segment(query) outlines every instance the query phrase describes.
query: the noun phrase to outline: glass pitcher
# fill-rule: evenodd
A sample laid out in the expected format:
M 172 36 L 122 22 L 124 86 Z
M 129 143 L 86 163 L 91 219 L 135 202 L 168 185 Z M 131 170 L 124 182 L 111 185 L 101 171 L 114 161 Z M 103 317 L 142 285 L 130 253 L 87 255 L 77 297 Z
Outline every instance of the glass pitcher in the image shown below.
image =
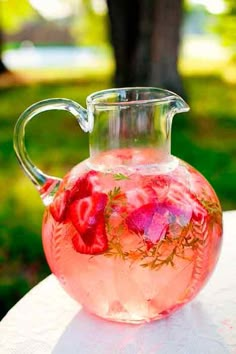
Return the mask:
M 87 109 L 68 99 L 49 99 L 34 104 L 23 113 L 15 126 L 14 145 L 17 156 L 21 165 L 38 190 L 46 209 L 44 214 L 42 230 L 43 246 L 49 266 L 65 290 L 87 310 L 103 318 L 115 321 L 137 323 L 163 318 L 193 299 L 207 281 L 215 266 L 219 255 L 222 238 L 222 214 L 220 205 L 215 192 L 203 176 L 187 163 L 170 154 L 172 117 L 177 113 L 188 111 L 189 107 L 181 98 L 172 92 L 155 88 L 122 88 L 102 91 L 92 94 L 87 99 Z M 27 155 L 24 138 L 26 124 L 36 115 L 44 110 L 68 110 L 74 115 L 83 131 L 89 132 L 90 157 L 72 168 L 63 179 L 46 175 L 35 166 Z

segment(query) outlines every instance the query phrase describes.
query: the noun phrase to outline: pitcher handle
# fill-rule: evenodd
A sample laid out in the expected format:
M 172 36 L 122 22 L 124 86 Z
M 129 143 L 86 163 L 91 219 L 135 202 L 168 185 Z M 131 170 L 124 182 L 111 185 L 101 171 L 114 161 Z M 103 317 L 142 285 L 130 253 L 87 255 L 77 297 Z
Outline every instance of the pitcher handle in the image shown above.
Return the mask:
M 18 159 L 24 171 L 36 187 L 39 192 L 43 202 L 46 205 L 50 204 L 56 191 L 61 183 L 61 179 L 56 177 L 47 175 L 34 165 L 27 153 L 25 145 L 25 128 L 27 124 L 32 118 L 40 113 L 50 110 L 65 110 L 73 114 L 84 132 L 87 132 L 91 130 L 89 126 L 88 115 L 87 110 L 74 101 L 62 98 L 54 98 L 40 101 L 32 105 L 21 114 L 15 126 L 14 133 L 14 148 Z

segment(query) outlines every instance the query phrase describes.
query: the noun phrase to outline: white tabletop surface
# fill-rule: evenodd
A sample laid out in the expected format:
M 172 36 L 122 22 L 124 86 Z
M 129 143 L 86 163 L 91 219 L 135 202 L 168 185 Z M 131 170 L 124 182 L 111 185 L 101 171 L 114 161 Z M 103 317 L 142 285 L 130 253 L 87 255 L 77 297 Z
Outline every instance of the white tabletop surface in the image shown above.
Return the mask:
M 112 323 L 88 314 L 73 300 L 63 290 L 54 276 L 50 275 L 22 298 L 7 314 L 0 323 L 0 354 L 72 354 L 76 353 L 87 354 L 183 354 L 236 354 L 236 212 L 224 212 L 224 241 L 221 256 L 216 269 L 209 282 L 195 300 L 168 318 L 147 324 L 135 325 Z

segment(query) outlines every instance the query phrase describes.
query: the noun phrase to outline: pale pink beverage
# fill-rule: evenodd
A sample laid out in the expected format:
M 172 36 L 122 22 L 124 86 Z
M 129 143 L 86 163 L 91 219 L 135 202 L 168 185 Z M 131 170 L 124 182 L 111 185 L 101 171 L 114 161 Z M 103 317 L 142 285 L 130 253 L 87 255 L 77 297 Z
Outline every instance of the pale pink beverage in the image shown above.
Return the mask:
M 43 244 L 49 266 L 67 292 L 90 312 L 107 319 L 137 323 L 162 318 L 192 299 L 204 285 L 214 269 L 220 250 L 222 232 L 221 209 L 217 198 L 212 188 L 201 174 L 184 162 L 171 156 L 169 161 L 162 163 L 153 163 L 160 159 L 160 151 L 153 149 L 119 149 L 101 153 L 92 160 L 87 160 L 73 168 L 63 180 L 55 197 L 45 212 L 43 227 Z
M 43 243 L 46 256 L 50 267 L 68 293 L 92 313 L 111 320 L 137 323 L 159 319 L 169 314 L 191 300 L 201 289 L 211 274 L 218 259 L 222 237 L 222 214 L 219 202 L 213 189 L 201 174 L 184 162 L 171 155 L 171 126 L 173 117 L 177 113 L 187 112 L 189 108 L 182 98 L 172 92 L 157 88 L 136 87 L 104 90 L 90 95 L 87 99 L 87 109 L 68 99 L 53 99 L 41 101 L 30 107 L 21 115 L 15 127 L 14 142 L 15 151 L 22 167 L 39 191 L 43 202 L 47 206 L 43 223 Z M 89 158 L 72 169 L 63 180 L 59 178 L 45 174 L 32 163 L 27 154 L 24 138 L 26 124 L 38 113 L 53 109 L 63 109 L 74 115 L 82 130 L 89 134 Z M 81 147 L 78 139 L 78 153 Z

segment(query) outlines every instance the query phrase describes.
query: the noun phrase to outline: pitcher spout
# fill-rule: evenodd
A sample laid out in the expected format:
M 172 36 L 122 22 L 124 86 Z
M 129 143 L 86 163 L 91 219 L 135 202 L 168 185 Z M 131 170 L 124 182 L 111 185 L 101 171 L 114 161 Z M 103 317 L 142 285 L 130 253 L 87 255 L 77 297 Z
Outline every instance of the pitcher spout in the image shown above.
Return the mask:
M 172 103 L 171 106 L 171 107 L 173 114 L 179 113 L 188 112 L 190 109 L 189 105 L 184 101 L 184 99 L 179 96 L 175 94 L 174 93 L 174 98 Z

